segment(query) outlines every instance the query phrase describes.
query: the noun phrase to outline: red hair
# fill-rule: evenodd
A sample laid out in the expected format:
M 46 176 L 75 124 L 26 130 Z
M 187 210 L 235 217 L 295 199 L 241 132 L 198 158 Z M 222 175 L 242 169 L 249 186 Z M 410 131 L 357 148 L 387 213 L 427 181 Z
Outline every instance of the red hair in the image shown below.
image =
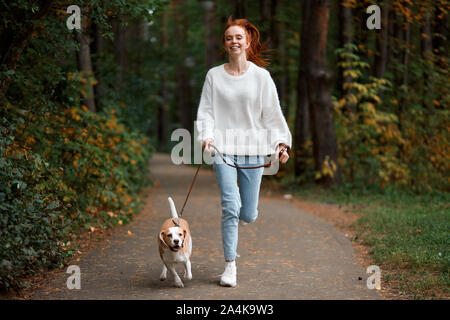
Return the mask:
M 266 54 L 271 52 L 271 49 L 266 49 L 267 41 L 263 44 L 260 43 L 260 34 L 257 28 L 251 23 L 246 19 L 239 19 L 233 20 L 231 15 L 228 18 L 227 24 L 223 32 L 222 40 L 222 44 L 225 45 L 225 33 L 228 28 L 232 26 L 238 26 L 244 29 L 246 34 L 246 38 L 250 41 L 250 45 L 246 52 L 247 54 L 247 60 L 251 61 L 261 67 L 266 68 L 270 63 L 268 58 L 262 58 L 261 56 L 262 52 Z M 225 49 L 222 50 L 225 51 Z

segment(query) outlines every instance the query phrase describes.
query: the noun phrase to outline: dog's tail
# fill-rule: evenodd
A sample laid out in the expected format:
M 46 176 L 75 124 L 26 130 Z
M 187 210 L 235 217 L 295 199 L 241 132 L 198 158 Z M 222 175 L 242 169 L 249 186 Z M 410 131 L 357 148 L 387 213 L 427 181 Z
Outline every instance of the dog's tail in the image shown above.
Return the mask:
M 178 218 L 178 217 L 175 205 L 171 197 L 168 197 L 168 200 L 170 205 L 171 213 L 171 217 L 174 218 Z

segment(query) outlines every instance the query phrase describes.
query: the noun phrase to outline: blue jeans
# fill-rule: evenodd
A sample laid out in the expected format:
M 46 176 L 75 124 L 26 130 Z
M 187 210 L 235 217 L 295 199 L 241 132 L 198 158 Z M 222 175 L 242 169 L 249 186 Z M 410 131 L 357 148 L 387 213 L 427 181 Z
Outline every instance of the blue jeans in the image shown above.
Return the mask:
M 238 241 L 238 225 L 239 219 L 249 223 L 255 221 L 258 215 L 258 205 L 260 186 L 264 168 L 250 169 L 238 169 L 228 166 L 224 162 L 217 154 L 214 158 L 213 166 L 221 194 L 222 216 L 222 238 L 225 260 L 230 261 L 235 260 Z M 243 167 L 262 165 L 264 162 L 264 156 L 245 156 L 227 155 L 223 154 L 224 157 L 228 163 Z

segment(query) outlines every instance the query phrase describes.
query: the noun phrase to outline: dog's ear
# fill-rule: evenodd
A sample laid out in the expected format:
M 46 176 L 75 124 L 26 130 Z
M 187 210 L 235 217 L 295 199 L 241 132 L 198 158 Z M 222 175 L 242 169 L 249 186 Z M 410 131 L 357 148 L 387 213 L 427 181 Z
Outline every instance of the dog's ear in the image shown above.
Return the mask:
M 164 237 L 164 231 L 161 231 L 159 235 L 159 239 L 162 245 L 167 246 L 165 247 L 169 247 L 164 240 L 163 235 Z
M 184 249 L 184 245 L 186 238 L 187 232 L 184 228 L 183 230 L 183 239 L 182 246 Z

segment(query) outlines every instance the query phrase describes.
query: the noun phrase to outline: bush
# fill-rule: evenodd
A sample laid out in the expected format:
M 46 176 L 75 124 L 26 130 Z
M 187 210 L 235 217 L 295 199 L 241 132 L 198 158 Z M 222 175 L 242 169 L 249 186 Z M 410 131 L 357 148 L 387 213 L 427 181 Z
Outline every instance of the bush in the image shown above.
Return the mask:
M 143 186 L 148 184 L 147 174 L 151 148 L 147 140 L 139 133 L 133 132 L 118 123 L 114 108 L 98 114 L 88 111 L 86 107 L 65 109 L 59 112 L 36 114 L 8 104 L 6 112 L 1 118 L 0 159 L 0 288 L 21 287 L 24 283 L 19 279 L 40 269 L 58 267 L 62 267 L 66 258 L 70 256 L 70 251 L 64 251 L 70 235 L 79 233 L 86 229 L 111 227 L 115 225 L 129 222 L 140 207 L 139 192 Z
M 363 70 L 370 66 L 352 51 L 356 50 L 356 46 L 351 45 L 344 49 L 337 49 L 336 53 L 340 58 L 338 65 L 344 69 L 343 76 L 348 76 L 353 80 L 345 85 L 346 94 L 334 101 L 336 132 L 339 148 L 339 161 L 345 182 L 361 187 L 372 185 L 384 188 L 390 185 L 401 187 L 407 186 L 418 192 L 434 189 L 448 191 L 450 180 L 445 173 L 447 166 L 450 149 L 448 142 L 448 110 L 435 108 L 434 114 L 429 114 L 417 101 L 407 106 L 399 107 L 398 103 L 406 103 L 406 98 L 401 101 L 396 96 L 397 92 L 390 91 L 391 84 L 388 80 L 364 76 Z M 381 99 L 382 92 L 385 98 Z

